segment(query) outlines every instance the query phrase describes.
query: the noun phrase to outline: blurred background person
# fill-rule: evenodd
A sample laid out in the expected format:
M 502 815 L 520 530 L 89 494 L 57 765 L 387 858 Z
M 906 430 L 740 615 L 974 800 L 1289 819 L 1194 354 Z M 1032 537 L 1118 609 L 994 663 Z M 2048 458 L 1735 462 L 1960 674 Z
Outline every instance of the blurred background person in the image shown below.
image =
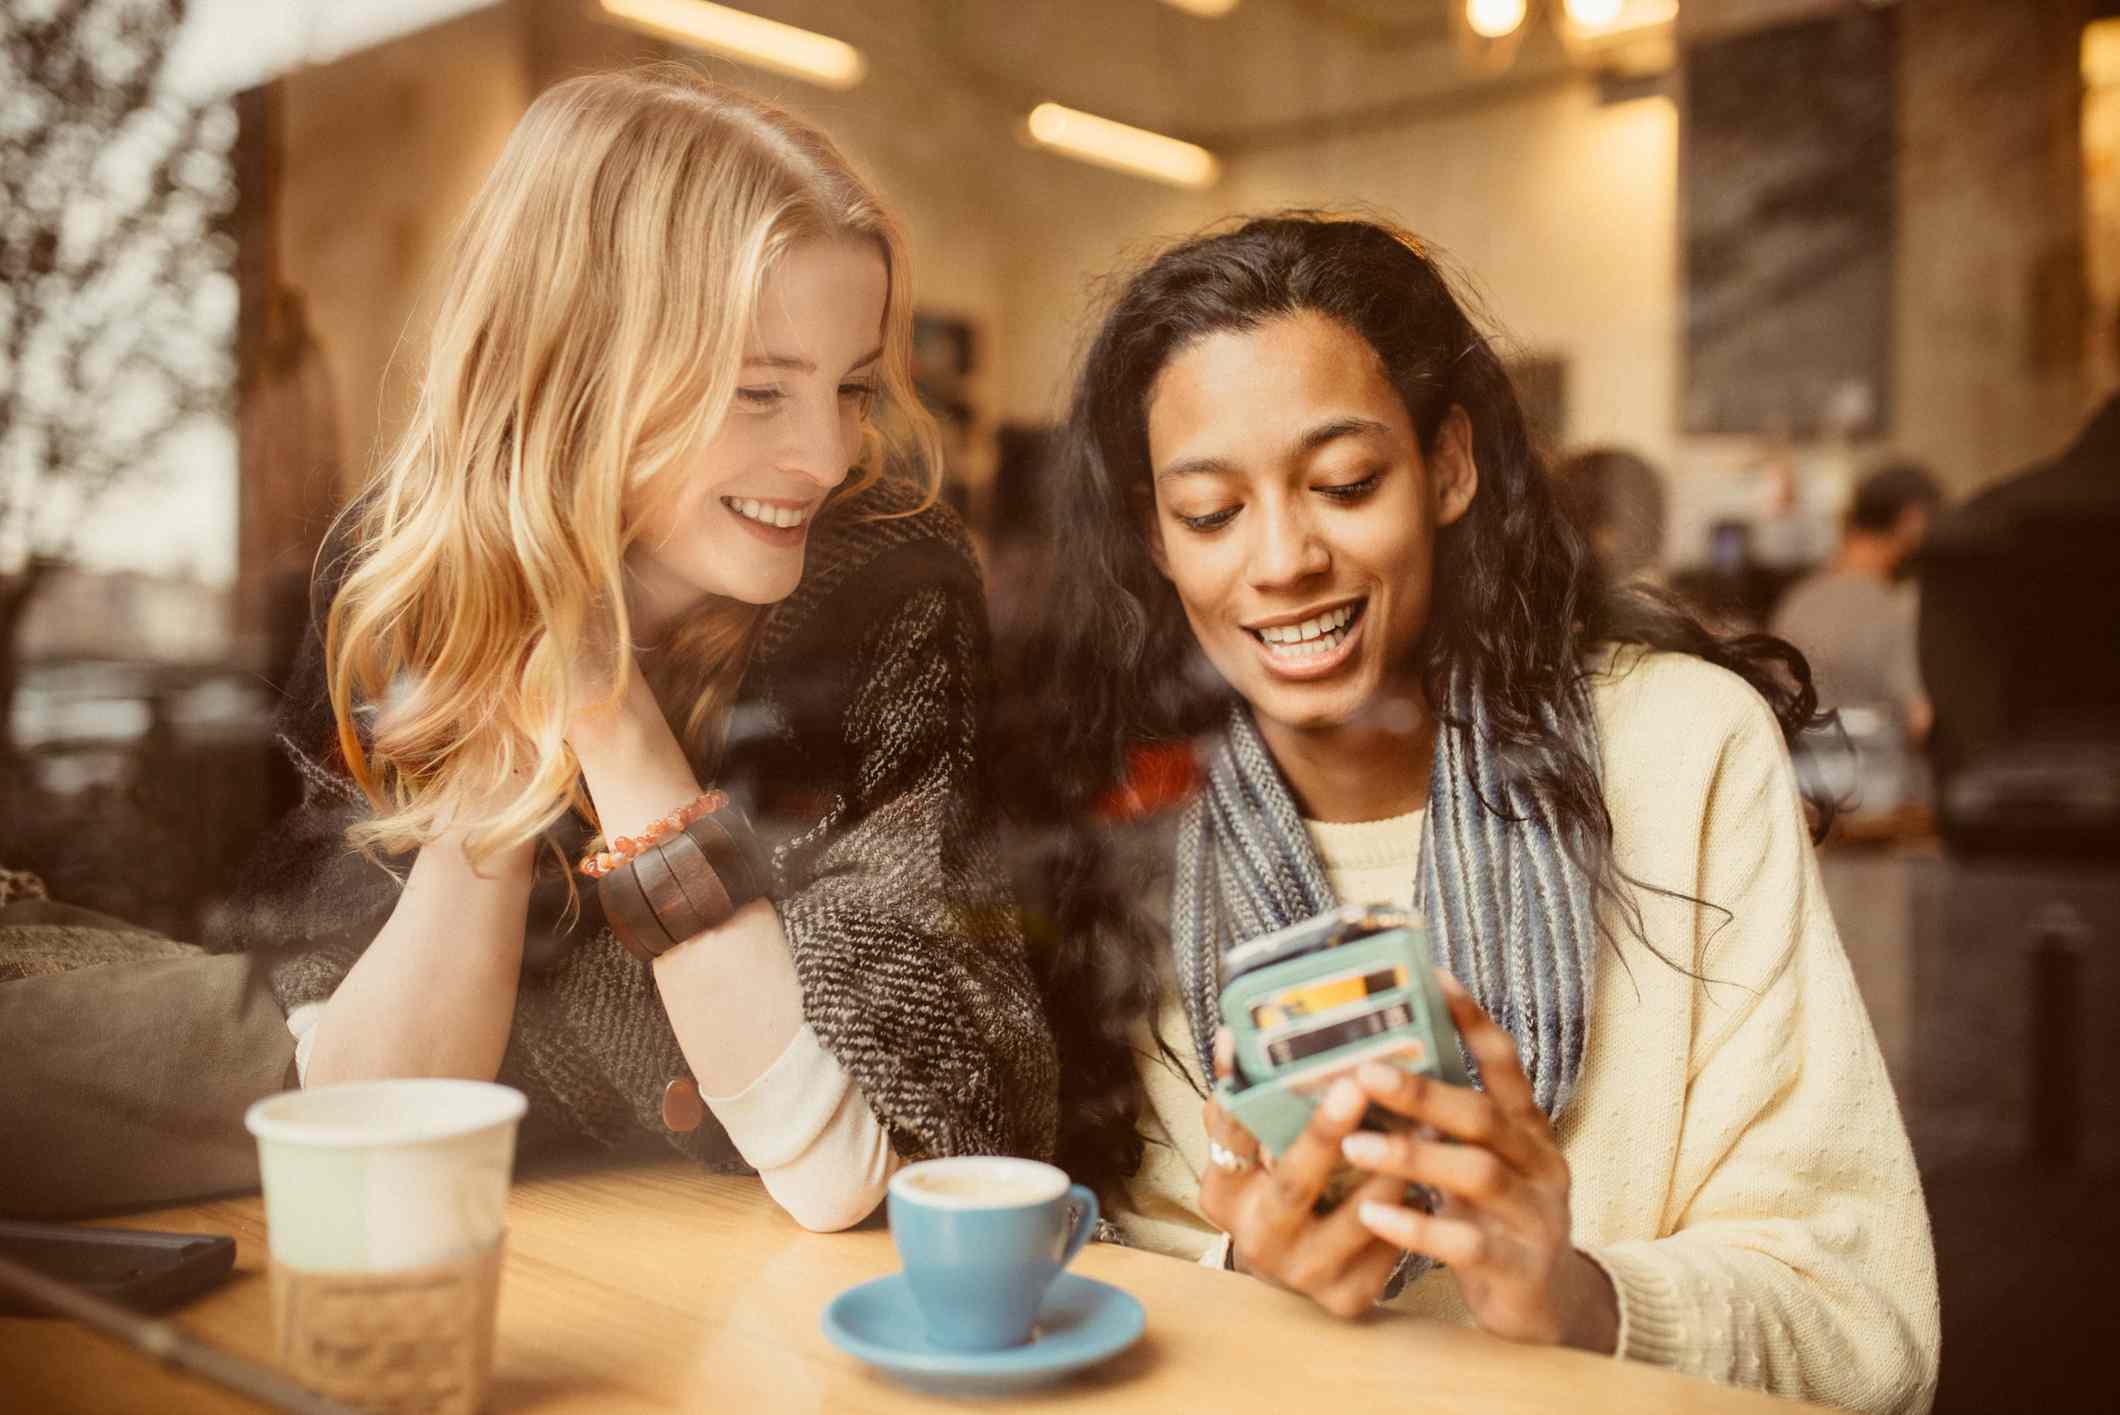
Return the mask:
M 1944 1295 L 1947 1324 L 1981 1336 L 1945 1410 L 1975 1409 L 1974 1394 L 2002 1392 L 1978 1353 L 1982 1344 L 2039 1351 L 2041 1361 L 2089 1368 L 2105 1356 L 2098 1323 L 2053 1322 L 2010 1293 L 2057 1293 L 2043 1310 L 2089 1310 L 2110 1278 L 2120 1223 L 2108 1198 L 2120 1153 L 2120 1116 L 2110 1084 L 2120 1046 L 2111 1022 L 2120 1000 L 2120 661 L 2112 649 L 2120 606 L 2120 393 L 2112 390 L 2063 450 L 1978 493 L 1940 519 L 1918 559 L 1920 667 L 1936 708 L 1931 748 L 1942 851 L 1915 898 L 1915 1103 L 1927 1110 L 1925 1168 L 1939 1235 L 1957 1273 L 1979 1277 Z M 2004 1193 L 2021 1222 L 1994 1224 L 1981 1193 Z M 2066 1376 L 2044 1376 L 2045 1389 L 2065 1396 Z M 1988 1404 L 2037 1406 L 2039 1393 Z
M 1660 584 L 1668 514 L 1664 478 L 1649 461 L 1623 448 L 1603 446 L 1579 450 L 1561 461 L 1553 471 L 1558 500 L 1563 512 L 1588 541 L 1609 583 L 1637 580 Z
M 1920 565 L 1919 660 L 1937 704 L 1934 748 L 1940 786 L 1987 765 L 2044 754 L 2054 762 L 2041 793 L 2067 792 L 2085 782 L 2086 749 L 2110 764 L 2120 738 L 2120 665 L 2110 647 L 2120 615 L 2120 392 L 2110 396 L 2066 449 L 1972 498 L 1940 522 Z M 2109 841 L 2120 832 L 2108 815 L 2102 834 Z M 1946 826 L 1967 824 L 1962 813 L 1947 811 Z M 2034 814 L 2054 822 L 2054 811 L 2041 809 Z
M 1868 474 L 1855 489 L 1838 550 L 1826 567 L 1792 586 L 1772 617 L 1771 632 L 1797 645 L 1810 661 L 1821 704 L 1829 709 L 1862 708 L 1885 712 L 1910 745 L 1925 741 L 1934 714 L 1919 674 L 1915 644 L 1917 606 L 1911 588 L 1902 582 L 1943 499 L 1941 487 L 1926 467 L 1911 461 L 1894 461 Z

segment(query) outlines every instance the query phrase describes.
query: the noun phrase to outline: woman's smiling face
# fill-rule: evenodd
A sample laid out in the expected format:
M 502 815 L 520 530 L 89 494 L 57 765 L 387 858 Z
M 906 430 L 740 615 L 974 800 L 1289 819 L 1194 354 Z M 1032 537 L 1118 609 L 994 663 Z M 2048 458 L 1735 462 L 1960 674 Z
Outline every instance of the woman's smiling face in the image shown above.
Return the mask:
M 1436 530 L 1463 515 L 1477 489 L 1468 420 L 1453 408 L 1425 458 L 1409 413 L 1372 346 L 1345 325 L 1316 313 L 1298 312 L 1246 329 L 1222 331 L 1184 347 L 1167 362 L 1150 391 L 1146 418 L 1154 491 L 1150 545 L 1209 661 L 1252 706 L 1263 727 L 1308 731 L 1353 724 L 1385 694 L 1416 690 L 1415 651 L 1428 624 Z
M 762 605 L 787 597 L 801 579 L 810 522 L 862 451 L 866 415 L 876 397 L 890 281 L 883 253 L 873 240 L 810 239 L 794 245 L 762 282 L 752 339 L 744 354 L 733 404 L 713 440 L 688 459 L 682 488 L 667 509 L 629 508 L 635 522 L 652 522 L 629 556 L 636 616 L 663 623 L 709 595 Z

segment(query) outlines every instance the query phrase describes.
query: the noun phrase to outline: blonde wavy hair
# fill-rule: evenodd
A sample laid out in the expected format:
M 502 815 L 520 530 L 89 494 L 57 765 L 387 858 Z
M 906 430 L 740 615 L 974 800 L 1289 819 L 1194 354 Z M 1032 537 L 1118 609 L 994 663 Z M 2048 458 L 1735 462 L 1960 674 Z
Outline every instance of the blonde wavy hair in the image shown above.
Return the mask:
M 623 506 L 663 504 L 687 455 L 711 441 L 730 407 L 762 283 L 795 242 L 852 235 L 877 242 L 890 278 L 880 389 L 894 435 L 869 422 L 861 462 L 834 504 L 882 475 L 885 461 L 923 480 L 932 501 L 940 476 L 934 429 L 911 391 L 908 262 L 898 225 L 825 136 L 776 108 L 673 66 L 579 77 L 546 90 L 520 121 L 453 240 L 414 415 L 400 442 L 349 510 L 352 552 L 324 623 L 326 678 L 341 754 L 375 810 L 348 833 L 353 846 L 398 854 L 459 828 L 474 862 L 536 837 L 571 808 L 595 820 L 563 733 L 571 711 L 622 692 L 621 648 L 633 642 L 624 591 L 624 554 L 655 514 L 627 523 Z M 711 768 L 761 611 L 715 600 L 662 644 L 649 680 L 681 741 Z

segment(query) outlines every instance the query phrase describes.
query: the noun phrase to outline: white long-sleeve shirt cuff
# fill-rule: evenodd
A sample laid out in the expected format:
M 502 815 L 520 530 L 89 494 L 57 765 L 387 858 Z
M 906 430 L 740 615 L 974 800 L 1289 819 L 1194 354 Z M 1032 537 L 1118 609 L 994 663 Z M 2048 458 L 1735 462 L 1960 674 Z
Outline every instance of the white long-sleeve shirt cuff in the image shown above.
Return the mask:
M 758 1173 L 772 1197 L 804 1227 L 821 1232 L 847 1228 L 867 1217 L 883 1199 L 889 1178 L 900 1162 L 861 1090 L 806 1022 L 767 1070 L 734 1096 L 704 1098 L 740 1154 Z
M 705 1099 L 741 1155 L 756 1170 L 773 1198 L 805 1227 L 818 1231 L 837 1231 L 862 1221 L 880 1203 L 899 1160 L 860 1089 L 805 1022 L 773 1064 L 740 1093 Z M 294 1038 L 297 1079 L 305 1085 L 318 1024 L 327 1003 L 301 1004 L 288 1012 L 287 1025 Z
M 296 1068 L 298 1085 L 307 1086 L 307 1072 L 315 1045 L 317 1025 L 327 1004 L 323 1001 L 297 1005 L 288 1012 L 286 1022 L 295 1042 L 294 1060 Z

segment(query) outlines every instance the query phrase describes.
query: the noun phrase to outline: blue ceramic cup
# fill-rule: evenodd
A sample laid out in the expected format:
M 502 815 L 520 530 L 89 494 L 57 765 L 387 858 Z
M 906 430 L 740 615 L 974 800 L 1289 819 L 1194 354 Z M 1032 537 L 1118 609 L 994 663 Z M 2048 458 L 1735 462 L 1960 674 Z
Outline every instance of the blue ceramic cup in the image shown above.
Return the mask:
M 888 1224 L 932 1344 L 959 1351 L 999 1350 L 1029 1340 L 1046 1288 L 1094 1233 L 1100 1212 L 1096 1197 L 1084 1186 L 1071 1184 L 1064 1171 L 1039 1162 L 1002 1157 L 968 1156 L 925 1161 L 902 1169 L 889 1181 Z

